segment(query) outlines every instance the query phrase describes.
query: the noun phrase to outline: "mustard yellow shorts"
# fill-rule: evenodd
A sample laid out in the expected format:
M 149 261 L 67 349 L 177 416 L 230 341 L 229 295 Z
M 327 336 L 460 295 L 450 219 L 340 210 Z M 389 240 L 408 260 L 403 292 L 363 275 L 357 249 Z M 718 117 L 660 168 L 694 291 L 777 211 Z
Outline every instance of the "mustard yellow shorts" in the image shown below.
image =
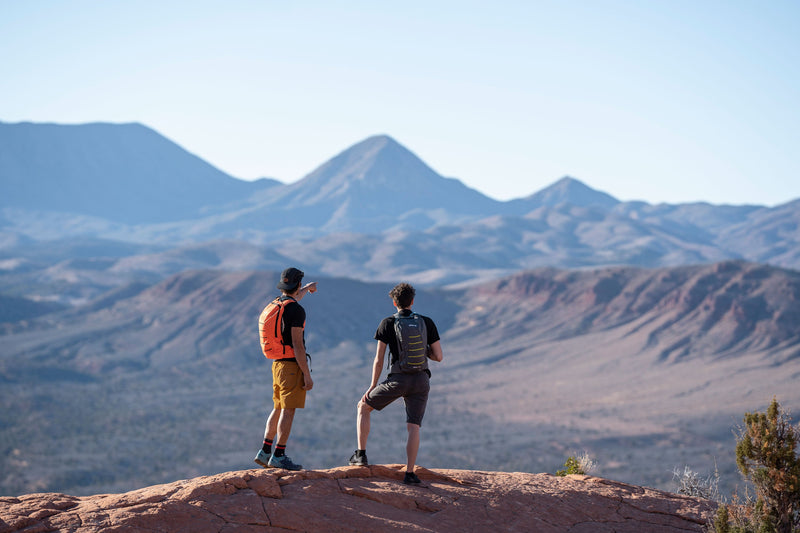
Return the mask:
M 303 374 L 297 362 L 292 360 L 278 360 L 273 362 L 272 366 L 273 386 L 273 400 L 275 409 L 304 408 L 306 396 L 306 390 L 303 388 L 304 384 L 304 379 Z

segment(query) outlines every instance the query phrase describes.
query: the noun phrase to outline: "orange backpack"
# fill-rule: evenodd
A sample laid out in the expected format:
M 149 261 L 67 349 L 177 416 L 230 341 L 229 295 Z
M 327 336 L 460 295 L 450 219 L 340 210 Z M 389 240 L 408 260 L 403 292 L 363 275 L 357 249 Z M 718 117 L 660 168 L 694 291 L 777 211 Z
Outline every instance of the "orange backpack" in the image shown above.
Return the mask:
M 261 345 L 263 354 L 269 359 L 276 359 L 291 358 L 295 357 L 293 346 L 284 344 L 282 332 L 283 324 L 283 314 L 285 306 L 290 302 L 297 302 L 293 298 L 289 297 L 285 299 L 278 297 L 267 305 L 262 312 L 259 318 L 259 332 Z

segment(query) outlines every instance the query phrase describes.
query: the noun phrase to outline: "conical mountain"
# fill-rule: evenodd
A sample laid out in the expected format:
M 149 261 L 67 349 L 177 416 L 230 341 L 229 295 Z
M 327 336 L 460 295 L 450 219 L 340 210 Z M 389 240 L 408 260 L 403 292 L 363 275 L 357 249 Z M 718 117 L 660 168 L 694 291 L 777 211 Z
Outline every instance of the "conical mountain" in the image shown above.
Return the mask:
M 390 228 L 427 228 L 435 221 L 456 220 L 460 217 L 492 214 L 499 208 L 497 202 L 466 186 L 458 180 L 440 176 L 412 152 L 387 135 L 378 135 L 366 139 L 347 149 L 320 166 L 300 181 L 286 187 L 278 195 L 272 194 L 271 204 L 279 204 L 281 210 L 289 210 L 327 230 L 356 230 L 379 231 Z
M 568 204 L 577 207 L 598 207 L 609 209 L 621 202 L 610 195 L 592 188 L 580 181 L 569 176 L 564 176 L 560 180 L 525 198 L 509 201 L 509 210 L 520 214 L 532 211 L 541 207 L 554 207 L 558 205 Z
M 549 186 L 535 193 L 523 200 L 537 207 L 544 206 L 553 206 L 563 204 L 568 204 L 580 207 L 598 206 L 599 207 L 610 208 L 621 202 L 608 194 L 591 188 L 575 178 L 565 176 Z

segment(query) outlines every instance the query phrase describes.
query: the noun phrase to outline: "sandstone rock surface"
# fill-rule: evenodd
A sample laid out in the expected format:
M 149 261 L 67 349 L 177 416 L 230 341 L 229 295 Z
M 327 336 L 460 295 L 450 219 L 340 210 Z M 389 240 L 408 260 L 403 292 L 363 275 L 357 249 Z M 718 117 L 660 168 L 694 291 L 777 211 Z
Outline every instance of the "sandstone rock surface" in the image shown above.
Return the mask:
M 270 532 L 285 531 L 356 532 L 400 531 L 429 532 L 533 531 L 538 532 L 652 532 L 656 533 L 702 531 L 713 511 L 713 502 L 588 476 L 557 477 L 549 474 L 487 472 L 420 468 L 417 472 L 423 483 L 419 486 L 402 485 L 402 465 L 373 465 L 293 472 L 270 469 L 236 471 L 154 486 L 126 493 L 79 497 L 53 493 L 30 494 L 17 497 L 0 497 L 0 533 L 64 531 L 77 532 Z

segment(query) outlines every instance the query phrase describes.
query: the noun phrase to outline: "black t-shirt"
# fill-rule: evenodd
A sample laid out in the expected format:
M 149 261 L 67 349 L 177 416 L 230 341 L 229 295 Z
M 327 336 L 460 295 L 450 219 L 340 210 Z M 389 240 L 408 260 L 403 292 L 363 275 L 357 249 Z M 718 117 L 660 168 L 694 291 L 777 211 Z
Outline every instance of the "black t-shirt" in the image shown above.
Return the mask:
M 391 364 L 397 362 L 399 351 L 399 345 L 394 326 L 395 319 L 394 316 L 389 316 L 381 321 L 375 334 L 374 339 L 386 343 L 390 350 Z M 440 338 L 435 323 L 428 316 L 419 315 L 425 322 L 427 334 L 427 344 L 430 345 L 440 340 Z M 400 310 L 401 316 L 407 316 L 413 313 L 411 310 Z
M 295 301 L 290 300 L 285 306 L 283 311 L 282 330 L 282 337 L 285 345 L 294 347 L 291 333 L 291 329 L 294 327 L 304 328 L 306 319 L 306 313 L 303 307 Z

